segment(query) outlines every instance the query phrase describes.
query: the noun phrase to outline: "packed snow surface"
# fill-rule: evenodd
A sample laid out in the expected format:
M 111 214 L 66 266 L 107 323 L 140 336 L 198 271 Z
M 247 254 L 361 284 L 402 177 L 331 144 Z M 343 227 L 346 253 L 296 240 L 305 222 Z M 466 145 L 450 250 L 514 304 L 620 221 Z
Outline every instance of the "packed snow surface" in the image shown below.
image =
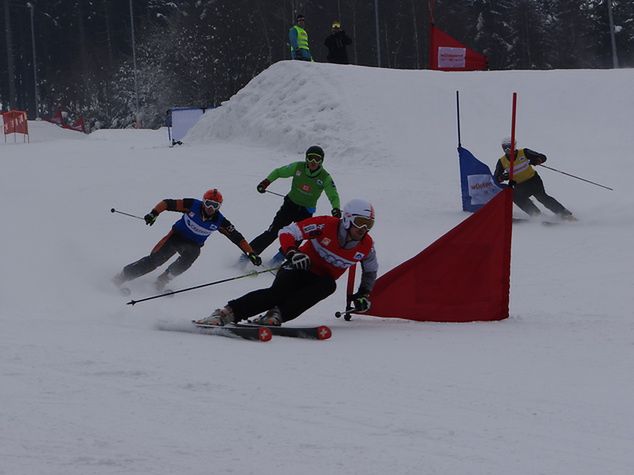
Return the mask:
M 30 122 L 31 144 L 10 136 L 0 146 L 0 198 L 4 204 L 0 301 L 0 475 L 171 474 L 522 474 L 627 475 L 634 465 L 634 251 L 634 214 L 631 70 L 447 73 L 284 62 L 271 66 L 221 107 L 207 113 L 179 146 L 169 149 L 166 130 L 100 130 L 87 136 L 40 122 Z M 332 316 L 345 305 L 345 283 L 330 297 L 289 325 L 329 324 L 333 339 L 322 342 L 275 337 L 268 343 L 158 330 L 159 325 L 182 326 L 245 292 L 271 284 L 271 274 L 243 279 L 130 306 L 110 281 L 123 265 L 146 255 L 180 215 L 164 212 L 152 228 L 137 219 L 110 212 L 111 208 L 142 216 L 163 198 L 201 197 L 206 188 L 218 187 L 224 195 L 223 212 L 249 240 L 268 227 L 282 200 L 273 194 L 258 195 L 254 187 L 274 168 L 301 159 L 307 146 L 319 143 L 326 151 L 325 166 L 335 179 L 343 202 L 359 197 L 371 200 L 378 214 L 373 234 L 382 274 L 419 252 L 468 216 L 460 210 L 455 91 L 460 91 L 462 144 L 492 168 L 501 154 L 499 141 L 510 133 L 512 92 L 518 92 L 518 144 L 547 154 L 549 166 L 615 188 L 609 191 L 549 170 L 539 170 L 548 191 L 576 214 L 580 222 L 549 227 L 533 222 L 513 227 L 510 319 L 493 323 L 438 324 L 355 316 L 349 323 Z M 236 264 L 240 251 L 221 234 L 213 234 L 191 269 L 171 283 L 179 289 L 242 274 Z M 135 299 L 153 295 L 157 271 L 129 284 Z M 287 193 L 290 180 L 278 180 L 268 189 Z M 330 214 L 330 203 L 322 196 L 317 213 Z M 265 262 L 276 251 L 273 245 L 264 254 Z

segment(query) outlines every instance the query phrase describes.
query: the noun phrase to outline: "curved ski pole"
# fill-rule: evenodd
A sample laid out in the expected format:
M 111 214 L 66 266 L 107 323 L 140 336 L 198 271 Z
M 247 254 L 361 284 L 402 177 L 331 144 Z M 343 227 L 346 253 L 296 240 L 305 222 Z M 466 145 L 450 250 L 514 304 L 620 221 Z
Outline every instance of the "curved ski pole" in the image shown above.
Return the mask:
M 260 274 L 269 272 L 273 270 L 280 269 L 278 268 L 271 268 L 259 271 L 255 271 L 242 275 L 224 279 L 183 289 L 175 291 L 171 291 L 141 299 L 137 300 L 132 300 L 126 303 L 128 305 L 134 305 L 138 303 L 159 298 L 173 295 L 184 292 L 201 288 L 231 281 L 241 279 L 246 277 L 255 276 Z
M 285 195 L 272 191 L 268 190 L 264 190 L 268 193 L 270 193 L 277 196 L 282 197 L 283 197 L 284 199 Z

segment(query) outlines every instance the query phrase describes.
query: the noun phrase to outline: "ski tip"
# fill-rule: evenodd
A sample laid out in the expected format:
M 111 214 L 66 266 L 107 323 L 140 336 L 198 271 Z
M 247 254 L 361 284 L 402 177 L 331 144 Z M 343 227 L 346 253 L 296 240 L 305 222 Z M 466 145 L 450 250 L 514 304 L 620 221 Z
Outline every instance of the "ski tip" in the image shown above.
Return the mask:
M 317 327 L 317 338 L 320 340 L 325 340 L 331 338 L 332 334 L 332 333 L 331 329 L 327 326 L 322 325 L 322 326 Z
M 263 328 L 258 328 L 258 337 L 260 341 L 266 342 L 271 340 L 272 338 L 272 333 L 270 329 L 269 328 L 261 327 Z

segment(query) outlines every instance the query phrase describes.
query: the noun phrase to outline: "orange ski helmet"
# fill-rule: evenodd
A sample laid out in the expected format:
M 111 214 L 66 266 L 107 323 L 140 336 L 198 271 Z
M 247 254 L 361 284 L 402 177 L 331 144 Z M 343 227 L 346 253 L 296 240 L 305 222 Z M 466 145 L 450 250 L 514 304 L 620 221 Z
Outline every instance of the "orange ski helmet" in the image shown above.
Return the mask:
M 208 214 L 212 214 L 219 209 L 223 201 L 223 197 L 219 190 L 214 188 L 206 191 L 203 196 L 203 205 Z

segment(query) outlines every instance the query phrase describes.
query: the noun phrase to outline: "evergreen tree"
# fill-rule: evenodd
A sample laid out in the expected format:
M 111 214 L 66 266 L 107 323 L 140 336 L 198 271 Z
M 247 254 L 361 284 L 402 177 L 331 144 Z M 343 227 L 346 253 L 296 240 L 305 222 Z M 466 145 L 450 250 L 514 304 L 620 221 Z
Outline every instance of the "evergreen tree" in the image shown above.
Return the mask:
M 511 54 L 516 34 L 513 29 L 511 22 L 514 1 L 510 0 L 474 0 L 472 7 L 477 19 L 474 28 L 475 48 L 488 57 L 490 69 L 503 69 L 512 67 Z
M 545 59 L 545 53 L 548 43 L 548 34 L 545 30 L 541 20 L 544 14 L 544 5 L 543 1 L 537 0 L 517 0 L 513 9 L 510 19 L 510 25 L 514 35 L 511 48 L 509 52 L 509 60 L 507 67 L 518 69 L 541 69 L 549 67 Z
M 550 32 L 551 45 L 547 52 L 548 62 L 556 68 L 588 68 L 596 64 L 596 59 L 593 54 L 594 46 L 590 26 L 590 21 L 589 17 L 591 2 L 583 0 L 550 0 L 547 5 L 546 30 Z

